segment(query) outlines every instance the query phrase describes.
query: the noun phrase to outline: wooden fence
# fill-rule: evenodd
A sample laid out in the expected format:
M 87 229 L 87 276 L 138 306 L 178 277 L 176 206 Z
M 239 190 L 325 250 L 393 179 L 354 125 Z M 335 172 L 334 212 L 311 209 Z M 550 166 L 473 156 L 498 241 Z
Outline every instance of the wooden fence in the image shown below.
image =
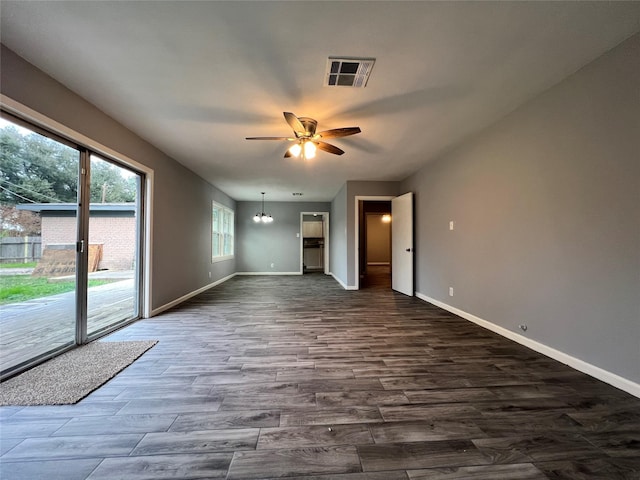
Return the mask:
M 33 262 L 39 260 L 41 256 L 41 237 L 24 236 L 26 237 L 8 237 L 0 238 L 0 263 L 22 263 Z

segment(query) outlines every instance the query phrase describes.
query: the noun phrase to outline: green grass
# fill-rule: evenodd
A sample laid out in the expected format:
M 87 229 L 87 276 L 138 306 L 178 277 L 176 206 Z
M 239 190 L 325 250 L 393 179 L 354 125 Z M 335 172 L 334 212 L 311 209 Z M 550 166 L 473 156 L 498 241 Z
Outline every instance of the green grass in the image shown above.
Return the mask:
M 36 267 L 37 262 L 28 262 L 26 263 L 0 263 L 0 269 L 19 268 L 32 268 Z
M 26 275 L 16 275 L 14 276 L 0 276 L 0 305 L 21 302 L 28 300 L 74 291 L 75 287 L 75 280 L 50 282 L 47 278 L 33 277 Z M 89 287 L 102 285 L 110 282 L 107 280 L 89 280 Z

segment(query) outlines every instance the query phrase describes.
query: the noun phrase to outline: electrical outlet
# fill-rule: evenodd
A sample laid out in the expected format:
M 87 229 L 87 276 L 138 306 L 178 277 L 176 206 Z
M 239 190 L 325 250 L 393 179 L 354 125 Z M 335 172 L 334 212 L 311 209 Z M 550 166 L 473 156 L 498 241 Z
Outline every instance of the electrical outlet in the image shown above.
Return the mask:
M 453 287 L 449 287 L 449 296 L 454 296 L 454 291 Z
M 271 267 L 273 269 L 275 266 L 274 262 L 273 264 L 272 262 L 270 265 L 270 269 Z
M 212 272 L 209 271 L 208 274 L 210 280 L 212 277 Z

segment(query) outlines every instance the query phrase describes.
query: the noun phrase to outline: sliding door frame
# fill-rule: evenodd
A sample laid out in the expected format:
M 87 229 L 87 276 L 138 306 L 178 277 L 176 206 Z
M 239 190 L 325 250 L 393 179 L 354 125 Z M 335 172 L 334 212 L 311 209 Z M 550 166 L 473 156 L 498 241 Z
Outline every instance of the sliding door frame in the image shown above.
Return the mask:
M 42 114 L 0 93 L 0 109 L 7 118 L 34 131 L 79 150 L 80 154 L 76 255 L 76 323 L 75 344 L 45 355 L 40 356 L 8 373 L 7 377 L 14 375 L 65 351 L 107 334 L 139 319 L 150 317 L 152 312 L 151 295 L 152 223 L 153 170 L 146 166 Z M 90 157 L 92 153 L 115 165 L 128 169 L 138 175 L 139 181 L 136 242 L 136 261 L 137 295 L 135 301 L 138 313 L 130 320 L 117 323 L 113 327 L 94 335 L 87 335 L 87 305 L 89 240 L 89 203 Z
M 90 152 L 85 148 L 81 147 L 80 152 L 77 228 L 76 259 L 76 345 L 81 345 L 87 343 L 87 309 L 88 287 L 88 268 L 89 234 L 90 178 Z

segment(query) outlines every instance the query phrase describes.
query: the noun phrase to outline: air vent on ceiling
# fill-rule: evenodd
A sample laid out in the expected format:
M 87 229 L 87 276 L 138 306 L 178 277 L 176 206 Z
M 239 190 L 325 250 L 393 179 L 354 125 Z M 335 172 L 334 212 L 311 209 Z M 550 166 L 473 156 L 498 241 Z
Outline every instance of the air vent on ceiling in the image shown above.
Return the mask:
M 325 86 L 341 86 L 363 88 L 367 85 L 368 80 L 375 61 L 374 58 L 333 57 L 329 57 L 327 63 L 327 69 L 325 77 Z

